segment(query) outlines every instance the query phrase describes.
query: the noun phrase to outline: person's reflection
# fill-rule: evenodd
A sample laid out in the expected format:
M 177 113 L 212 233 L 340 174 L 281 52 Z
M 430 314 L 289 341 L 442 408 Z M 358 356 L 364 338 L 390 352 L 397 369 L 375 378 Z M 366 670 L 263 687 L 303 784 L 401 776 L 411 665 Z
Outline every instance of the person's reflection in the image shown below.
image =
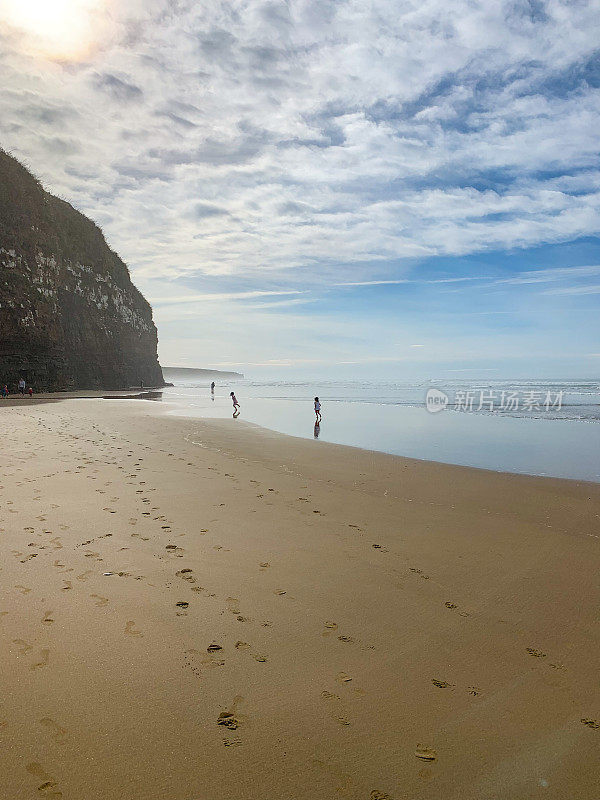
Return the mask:
M 319 422 L 316 422 L 314 426 L 314 438 L 317 439 L 319 438 L 320 432 L 320 426 Z

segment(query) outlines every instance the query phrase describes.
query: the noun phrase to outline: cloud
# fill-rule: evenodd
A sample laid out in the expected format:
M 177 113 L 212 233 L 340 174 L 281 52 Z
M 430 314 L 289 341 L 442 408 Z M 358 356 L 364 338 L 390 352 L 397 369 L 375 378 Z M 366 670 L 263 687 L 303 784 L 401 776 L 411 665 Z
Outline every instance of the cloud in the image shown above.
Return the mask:
M 18 32 L 6 33 L 0 80 L 0 136 L 4 146 L 25 157 L 48 185 L 102 223 L 112 243 L 141 276 L 212 274 L 258 275 L 263 272 L 313 271 L 338 263 L 353 264 L 521 247 L 595 234 L 600 230 L 600 183 L 596 162 L 600 110 L 597 103 L 598 65 L 594 3 L 586 1 L 567 8 L 556 0 L 547 3 L 512 1 L 482 7 L 460 0 L 450 10 L 438 0 L 408 9 L 387 0 L 366 4 L 299 3 L 289 6 L 254 0 L 234 9 L 214 0 L 199 4 L 158 1 L 115 7 L 102 26 L 103 36 L 83 62 L 41 70 L 39 60 L 22 50 Z M 141 209 L 149 219 L 141 238 L 136 231 Z M 96 177 L 86 181 L 76 177 L 86 171 Z
M 544 261 L 526 271 L 518 258 L 519 250 L 597 236 L 600 232 L 600 171 L 597 164 L 600 78 L 596 0 L 509 0 L 479 4 L 464 0 L 400 4 L 391 0 L 344 3 L 314 0 L 283 4 L 265 0 L 228 4 L 218 0 L 131 0 L 127 3 L 97 3 L 93 38 L 81 47 L 82 57 L 67 63 L 36 56 L 17 27 L 0 27 L 0 144 L 26 162 L 48 187 L 98 222 L 142 289 L 150 288 L 174 342 L 190 335 L 176 316 L 196 317 L 203 303 L 214 311 L 217 300 L 243 320 L 246 329 L 263 326 L 268 347 L 299 347 L 296 324 L 315 348 L 324 346 L 310 334 L 314 327 L 335 357 L 348 362 L 358 344 L 343 339 L 355 308 L 334 327 L 320 328 L 318 288 L 360 303 L 359 293 L 336 289 L 409 284 L 457 298 L 479 287 L 497 295 L 558 288 L 554 298 L 583 295 L 583 284 L 594 281 L 593 265 L 561 274 L 568 264 L 593 264 L 591 253 L 546 271 Z M 208 348 L 222 347 L 208 321 L 201 335 Z M 503 315 L 506 308 L 458 309 L 457 314 Z M 509 252 L 503 264 L 486 268 L 486 253 Z M 445 264 L 432 275 L 425 268 L 434 258 Z M 406 331 L 406 341 L 420 341 L 420 330 Z M 286 319 L 292 327 L 283 338 L 277 329 Z M 476 256 L 480 261 L 467 269 L 463 260 Z M 310 309 L 315 325 L 305 324 Z M 384 325 L 377 341 L 387 338 Z
M 101 90 L 107 92 L 116 100 L 120 102 L 140 102 L 143 96 L 143 91 L 139 86 L 118 77 L 112 74 L 99 74 L 95 76 L 95 86 Z
M 227 215 L 229 213 L 226 209 L 213 205 L 205 203 L 199 203 L 192 209 L 192 215 L 194 218 L 201 219 L 211 217 Z
M 239 300 L 273 296 L 290 295 L 297 295 L 303 293 L 296 290 L 290 291 L 257 291 L 235 292 L 220 292 L 195 294 L 191 293 L 186 295 L 178 296 L 156 297 L 150 298 L 149 302 L 157 306 L 187 303 L 210 302 L 226 300 Z
M 570 286 L 547 290 L 544 294 L 555 295 L 577 295 L 600 294 L 600 284 L 587 285 L 579 286 Z
M 517 273 L 508 278 L 499 279 L 491 275 L 460 276 L 460 277 L 430 279 L 424 278 L 357 281 L 334 283 L 338 287 L 357 287 L 414 284 L 425 285 L 467 283 L 475 282 L 481 288 L 503 285 L 510 286 L 517 286 L 569 280 L 579 280 L 600 275 L 600 265 L 560 267 L 541 269 L 524 270 Z M 585 286 L 581 291 L 556 290 L 556 293 L 585 293 Z
M 353 287 L 368 286 L 391 285 L 395 285 L 408 283 L 412 282 L 407 279 L 400 279 L 396 280 L 378 280 L 366 281 L 344 282 L 334 284 L 340 287 Z

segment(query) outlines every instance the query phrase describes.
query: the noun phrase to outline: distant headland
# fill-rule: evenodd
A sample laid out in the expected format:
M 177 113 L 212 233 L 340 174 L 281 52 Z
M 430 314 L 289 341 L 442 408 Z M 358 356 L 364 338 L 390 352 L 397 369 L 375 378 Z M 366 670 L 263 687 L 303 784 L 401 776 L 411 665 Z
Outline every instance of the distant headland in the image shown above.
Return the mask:
M 179 367 L 172 367 L 164 366 L 163 371 L 166 380 L 170 381 L 193 380 L 209 380 L 244 379 L 244 374 L 232 371 L 223 371 L 210 369 Z

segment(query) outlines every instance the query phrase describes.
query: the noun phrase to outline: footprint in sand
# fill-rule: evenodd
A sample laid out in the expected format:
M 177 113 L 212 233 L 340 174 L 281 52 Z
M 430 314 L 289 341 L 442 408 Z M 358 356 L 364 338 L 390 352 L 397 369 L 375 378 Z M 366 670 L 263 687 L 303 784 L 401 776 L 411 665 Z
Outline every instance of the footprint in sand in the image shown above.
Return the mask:
M 236 730 L 240 724 L 239 720 L 235 717 L 234 713 L 229 711 L 222 711 L 219 715 L 217 719 L 217 725 L 221 725 L 226 727 L 231 730 Z
M 336 677 L 336 681 L 339 683 L 343 684 L 352 681 L 352 678 L 344 672 L 340 672 Z
M 92 570 L 87 570 L 80 574 L 80 575 L 76 576 L 76 579 L 81 581 L 85 581 L 87 580 L 89 575 L 92 574 Z
M 261 571 L 263 571 L 271 566 L 269 562 L 261 562 L 259 565 Z
M 236 615 L 240 615 L 240 610 L 239 608 L 240 602 L 238 598 L 231 597 L 227 597 L 226 600 L 228 611 Z
M 44 616 L 41 621 L 43 623 L 53 623 L 55 619 L 51 618 L 52 610 L 49 610 L 45 612 Z
M 16 588 L 20 590 L 22 594 L 26 594 L 30 592 L 31 590 L 31 588 L 26 587 L 22 585 L 15 585 L 15 589 Z
M 22 639 L 14 639 L 12 643 L 19 645 L 19 654 L 26 654 L 34 647 Z
M 541 651 L 534 648 L 526 648 L 527 653 L 532 656 L 538 658 L 543 658 L 547 657 L 547 654 L 546 654 Z
M 437 753 L 434 749 L 418 744 L 415 753 L 415 757 L 425 761 L 429 761 L 432 762 L 437 760 Z
M 40 763 L 36 762 L 31 762 L 24 767 L 31 775 L 43 782 L 37 787 L 37 791 L 41 793 L 43 797 L 52 800 L 60 800 L 63 796 L 62 792 L 58 790 L 58 785 L 54 778 L 47 773 Z
M 135 630 L 135 621 L 127 621 L 124 632 L 129 635 L 137 637 L 141 637 L 144 635 L 139 631 Z
M 40 720 L 40 724 L 44 726 L 54 737 L 55 739 L 59 740 L 67 734 L 67 730 L 61 726 L 49 717 L 45 717 Z
M 600 723 L 593 719 L 586 718 L 582 718 L 580 723 L 582 723 L 588 727 L 595 730 L 600 729 Z
M 44 667 L 49 664 L 49 655 L 50 651 L 46 648 L 41 650 L 41 660 L 37 663 L 30 666 L 30 670 L 33 670 Z
M 338 705 L 342 700 L 340 696 L 326 690 L 321 692 L 321 698 L 329 704 L 329 711 L 333 719 L 340 724 L 347 726 L 351 724 L 348 718 L 339 713 L 340 709 Z
M 432 681 L 433 685 L 439 688 L 450 688 L 454 686 L 454 685 L 449 683 L 445 681 L 441 681 L 437 679 L 432 679 Z
M 455 604 L 451 602 L 448 601 L 444 603 L 445 607 L 452 610 L 457 608 L 458 606 Z
M 182 579 L 191 583 L 195 583 L 196 580 L 192 573 L 192 568 L 185 568 L 176 572 L 176 576 Z
M 372 790 L 370 796 L 369 800 L 395 800 L 391 795 L 382 792 L 378 790 Z
M 331 635 L 331 633 L 337 630 L 338 626 L 335 622 L 331 621 L 327 621 L 324 623 L 325 629 L 322 633 L 322 636 L 326 637 Z
M 72 585 L 71 581 L 63 580 L 65 581 L 63 581 L 65 585 L 62 588 L 61 586 L 61 590 L 68 590 L 72 589 Z
M 108 602 L 108 598 L 95 594 L 91 594 L 90 597 L 97 599 L 97 602 L 94 604 L 98 607 L 102 607 L 107 605 L 109 601 Z

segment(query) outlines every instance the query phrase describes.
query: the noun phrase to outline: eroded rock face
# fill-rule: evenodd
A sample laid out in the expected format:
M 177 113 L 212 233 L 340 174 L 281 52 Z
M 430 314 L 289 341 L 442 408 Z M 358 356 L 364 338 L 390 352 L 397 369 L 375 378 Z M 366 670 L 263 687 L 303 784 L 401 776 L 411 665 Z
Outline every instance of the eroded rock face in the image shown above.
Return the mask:
M 150 305 L 132 284 L 126 264 L 108 246 L 100 229 L 90 220 L 67 203 L 47 193 L 33 176 L 17 161 L 0 150 L 0 383 L 14 386 L 21 376 L 37 391 L 67 389 L 114 389 L 140 385 L 163 386 L 163 376 L 157 357 L 157 334 Z

